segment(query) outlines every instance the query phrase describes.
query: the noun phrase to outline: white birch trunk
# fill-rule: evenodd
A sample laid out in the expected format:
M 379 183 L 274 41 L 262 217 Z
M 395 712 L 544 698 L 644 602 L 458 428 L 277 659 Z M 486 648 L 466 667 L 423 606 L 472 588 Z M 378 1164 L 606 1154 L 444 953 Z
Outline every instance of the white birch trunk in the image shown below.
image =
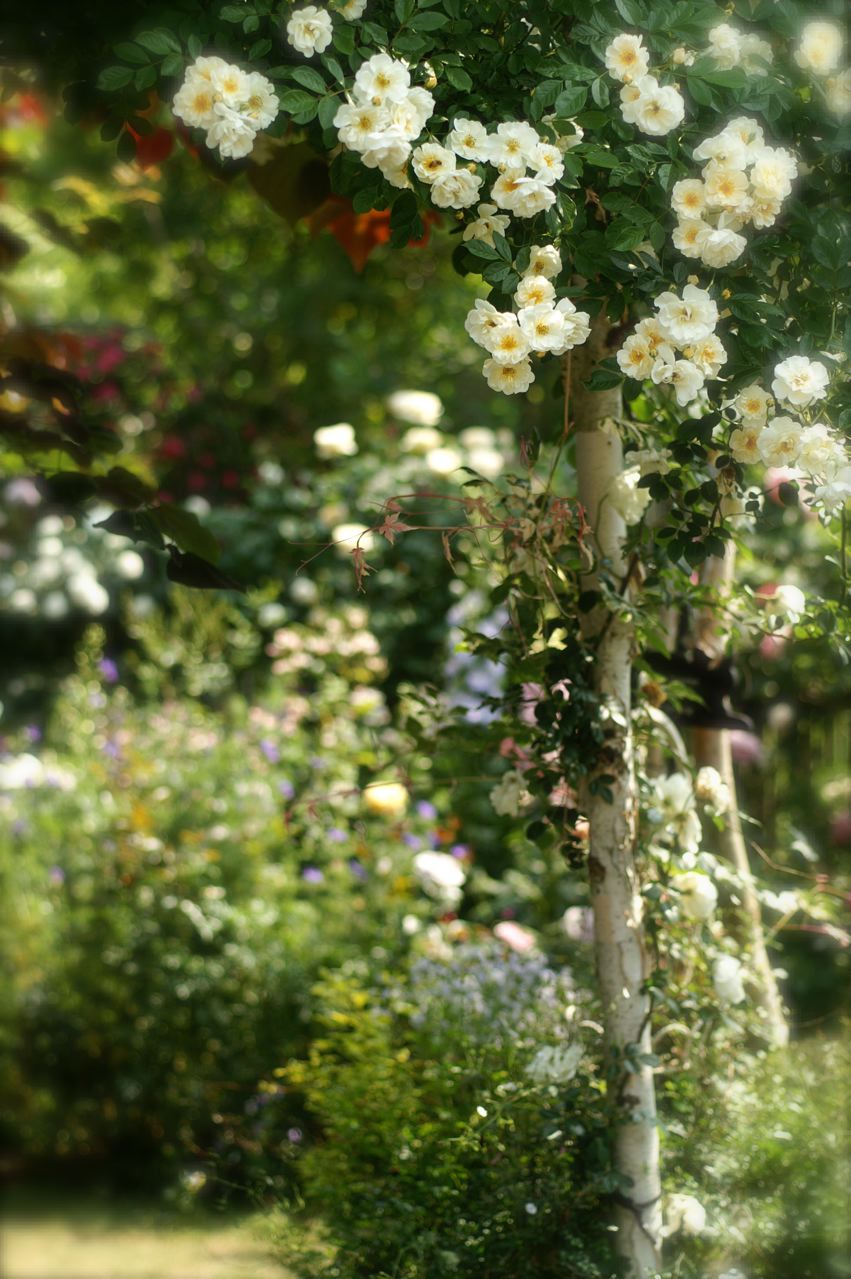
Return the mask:
M 609 785 L 611 801 L 588 792 L 583 803 L 590 822 L 589 878 L 595 929 L 595 953 L 607 1048 L 621 1061 L 625 1052 L 650 1053 L 650 1000 L 641 990 L 648 971 L 635 857 L 637 802 L 631 721 L 631 671 L 634 637 L 631 622 L 601 606 L 583 619 L 583 630 L 589 642 L 596 645 L 595 686 L 610 708 L 610 735 L 596 772 L 615 778 Z M 605 499 L 612 481 L 623 468 L 620 434 L 605 427 L 606 419 L 621 416 L 620 389 L 589 393 L 581 387 L 599 361 L 610 353 L 605 346 L 609 325 L 604 315 L 595 321 L 588 344 L 573 351 L 569 412 L 575 428 L 578 493 L 591 531 L 588 543 L 594 555 L 594 565 L 582 586 L 594 590 L 602 574 L 627 591 L 628 568 L 623 554 L 624 522 Z M 654 1079 L 651 1066 L 624 1064 L 614 1113 L 616 1168 L 629 1183 L 616 1210 L 617 1246 L 635 1279 L 657 1274 L 660 1264 L 661 1193 Z

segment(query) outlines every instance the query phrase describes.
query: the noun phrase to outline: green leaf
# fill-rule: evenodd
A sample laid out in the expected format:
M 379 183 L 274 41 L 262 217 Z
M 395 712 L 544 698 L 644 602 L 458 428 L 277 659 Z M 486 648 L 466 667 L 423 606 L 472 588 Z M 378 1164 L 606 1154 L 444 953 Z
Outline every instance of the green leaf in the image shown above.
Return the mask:
M 272 50 L 272 41 L 267 38 L 262 38 L 254 43 L 248 51 L 248 61 L 255 61 L 264 57 Z
M 395 0 L 394 7 L 395 14 L 400 26 L 406 24 L 413 14 L 416 7 L 415 0 Z
M 325 55 L 322 59 L 323 64 L 334 78 L 337 83 L 345 83 L 345 75 L 342 66 L 335 58 Z
M 317 116 L 323 129 L 331 129 L 333 126 L 333 122 L 340 105 L 339 99 L 333 96 L 326 96 L 320 101 L 317 112 Z
M 159 530 L 182 549 L 205 559 L 216 561 L 219 555 L 219 545 L 212 533 L 202 525 L 194 514 L 182 508 L 174 506 L 161 506 L 151 510 L 151 516 Z
M 297 67 L 292 72 L 292 79 L 305 88 L 319 94 L 325 94 L 327 87 L 325 81 L 318 71 L 310 67 Z
M 114 512 L 105 519 L 96 523 L 95 527 L 101 528 L 115 535 L 127 537 L 139 543 L 143 543 L 161 550 L 163 546 L 162 534 L 146 512 L 133 512 L 120 510 Z
M 462 91 L 468 91 L 472 88 L 473 82 L 471 78 L 467 72 L 461 68 L 447 63 L 442 70 L 442 75 L 453 87 Z
M 184 65 L 184 59 L 182 54 L 171 54 L 162 61 L 160 68 L 161 75 L 168 77 L 178 75 L 182 72 Z
M 182 46 L 179 40 L 170 32 L 164 29 L 158 29 L 141 33 L 135 37 L 137 43 L 154 54 L 163 55 L 174 53 L 182 53 Z
M 493 261 L 497 260 L 498 256 L 496 249 L 482 240 L 474 239 L 467 241 L 465 246 L 467 250 L 472 256 L 488 261 Z
M 245 18 L 242 24 L 243 30 L 246 34 L 252 34 L 259 29 L 260 23 L 259 17 L 255 14 L 251 14 Z
M 592 372 L 588 381 L 584 384 L 586 388 L 591 391 L 596 391 L 610 389 L 619 385 L 623 382 L 623 375 L 612 370 L 599 367 Z
M 311 94 L 303 90 L 287 90 L 281 96 L 281 104 L 284 111 L 300 123 L 306 123 L 316 115 L 318 104 L 317 99 Z
M 155 66 L 151 65 L 137 70 L 134 77 L 134 85 L 136 89 L 143 90 L 151 87 L 157 81 L 158 75 L 158 70 Z
M 219 13 L 220 20 L 233 23 L 241 23 L 245 16 L 245 9 L 243 5 L 230 4 L 223 6 Z
M 131 68 L 120 66 L 106 67 L 101 71 L 97 81 L 97 87 L 104 91 L 115 91 L 128 85 L 133 78 L 134 73 Z
M 420 12 L 410 22 L 411 28 L 417 31 L 428 31 L 435 30 L 444 26 L 449 22 L 449 18 L 444 14 L 428 12 Z
M 347 24 L 343 25 L 341 24 L 334 29 L 333 36 L 333 45 L 340 52 L 346 55 L 350 55 L 354 52 L 355 44 L 355 37 L 354 32 L 351 26 Z
M 601 108 L 608 106 L 610 98 L 610 92 L 608 82 L 604 77 L 600 77 L 591 84 L 591 95 L 595 104 Z
M 566 118 L 574 117 L 583 107 L 587 99 L 587 88 L 582 85 L 572 85 L 565 88 L 558 96 L 555 102 L 555 113 Z
M 128 62 L 138 65 L 142 65 L 147 64 L 150 60 L 149 52 L 134 42 L 123 41 L 116 45 L 114 51 L 117 56 Z

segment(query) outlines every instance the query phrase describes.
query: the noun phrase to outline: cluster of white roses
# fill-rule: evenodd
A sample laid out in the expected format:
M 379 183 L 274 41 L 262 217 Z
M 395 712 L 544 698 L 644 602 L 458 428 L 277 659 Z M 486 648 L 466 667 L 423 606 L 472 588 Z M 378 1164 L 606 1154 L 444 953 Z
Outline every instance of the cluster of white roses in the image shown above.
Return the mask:
M 324 52 L 331 42 L 333 34 L 333 27 L 331 13 L 314 5 L 308 5 L 293 11 L 287 23 L 286 34 L 289 42 L 296 51 L 307 57 Z M 335 11 L 342 17 L 348 20 L 356 20 L 362 16 L 366 7 L 366 0 L 343 0 L 335 6 Z
M 851 461 L 842 441 L 835 436 L 828 425 L 820 422 L 807 423 L 788 414 L 768 417 L 775 402 L 800 414 L 826 395 L 829 379 L 828 369 L 823 364 L 803 356 L 790 356 L 775 367 L 772 385 L 773 396 L 755 382 L 741 390 L 730 404 L 741 424 L 730 434 L 729 451 L 735 461 L 746 464 L 761 463 L 771 467 L 787 467 L 797 469 L 812 479 L 814 500 L 830 512 L 841 507 L 851 495 Z
M 210 149 L 218 148 L 223 158 L 241 159 L 252 151 L 257 133 L 274 121 L 279 111 L 279 102 L 273 84 L 259 72 L 247 72 L 217 56 L 200 56 L 187 68 L 183 82 L 173 101 L 173 113 L 191 127 L 206 129 L 206 144 Z
M 682 122 L 685 112 L 684 100 L 679 90 L 674 85 L 660 85 L 656 77 L 648 73 L 649 56 L 641 37 L 625 33 L 616 37 L 606 48 L 604 56 L 607 69 L 612 77 L 625 85 L 620 93 L 621 113 L 625 122 L 635 124 L 643 132 L 653 137 L 667 134 Z
M 410 186 L 407 168 L 412 151 L 412 144 L 422 133 L 434 110 L 435 102 L 432 94 L 425 88 L 411 85 L 410 71 L 405 63 L 384 53 L 372 55 L 358 70 L 348 99 L 340 106 L 333 120 L 340 141 L 348 150 L 358 153 L 365 167 L 377 169 L 393 187 L 402 188 Z M 463 195 L 464 181 L 457 188 Z M 473 202 L 475 192 L 467 202 Z
M 748 244 L 740 231 L 749 223 L 758 228 L 772 227 L 780 213 L 783 201 L 791 192 L 798 169 L 795 156 L 789 150 L 767 146 L 759 123 L 747 117 L 737 117 L 718 133 L 702 142 L 693 153 L 695 159 L 704 162 L 701 179 L 685 179 L 675 183 L 672 194 L 672 206 L 679 219 L 673 238 L 674 245 L 686 257 L 699 259 L 712 268 L 725 267 L 740 257 Z
M 692 284 L 687 284 L 680 298 L 675 292 L 665 292 L 655 299 L 657 315 L 640 321 L 634 333 L 624 343 L 617 356 L 618 364 L 624 373 L 639 380 L 649 378 L 656 384 L 673 386 L 678 404 L 684 406 L 697 398 L 707 378 L 715 378 L 728 356 L 715 331 L 719 316 L 717 306 L 708 292 Z M 677 358 L 677 350 L 682 353 L 683 358 Z
M 809 22 L 802 30 L 795 53 L 795 60 L 802 69 L 812 72 L 818 79 L 823 89 L 828 108 L 842 119 L 851 112 L 851 67 L 840 71 L 839 67 L 844 51 L 845 38 L 842 30 L 837 24 L 822 20 Z
M 518 311 L 499 312 L 490 302 L 478 299 L 466 318 L 465 329 L 472 339 L 491 356 L 484 362 L 483 373 L 490 388 L 509 394 L 525 391 L 535 379 L 529 353 L 562 355 L 587 340 L 590 330 L 590 316 L 578 310 L 568 298 L 557 301 L 553 280 L 562 270 L 561 258 L 555 246 L 532 246 L 529 264 L 518 285 L 514 298 Z
M 429 187 L 431 201 L 438 208 L 466 209 L 478 201 L 484 178 L 475 166 L 489 164 L 499 172 L 490 192 L 492 204 L 481 204 L 470 237 L 492 240 L 494 231 L 504 232 L 510 218 L 496 213 L 498 208 L 525 219 L 549 208 L 556 202 L 552 187 L 564 172 L 562 147 L 546 140 L 530 125 L 521 121 L 501 122 L 491 134 L 481 122 L 458 118 L 443 144 L 432 140 L 412 148 L 434 111 L 434 98 L 426 88 L 411 86 L 410 71 L 404 62 L 381 53 L 372 56 L 358 71 L 348 100 L 341 105 L 333 121 L 341 143 L 358 154 L 366 167 L 377 168 L 395 188 L 410 186 L 408 167 L 409 160 L 418 179 Z M 577 139 L 563 139 L 565 147 Z
M 751 75 L 768 75 L 768 66 L 773 62 L 773 52 L 770 44 L 755 33 L 745 33 L 727 23 L 720 23 L 708 32 L 708 45 L 701 55 L 711 59 L 719 70 L 727 70 L 738 68 Z

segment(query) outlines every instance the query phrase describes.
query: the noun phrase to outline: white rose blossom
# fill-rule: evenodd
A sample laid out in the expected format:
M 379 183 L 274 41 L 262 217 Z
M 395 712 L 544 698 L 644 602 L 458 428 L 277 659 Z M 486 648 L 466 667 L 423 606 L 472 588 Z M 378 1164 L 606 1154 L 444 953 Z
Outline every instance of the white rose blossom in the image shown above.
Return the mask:
M 218 148 L 223 158 L 239 159 L 251 154 L 258 131 L 272 123 L 279 111 L 279 102 L 272 83 L 259 72 L 247 73 L 217 57 L 199 57 L 187 68 L 183 82 L 172 103 L 173 113 L 188 125 L 205 129 L 207 147 Z
M 513 394 L 525 392 L 534 381 L 534 375 L 530 361 L 525 359 L 511 365 L 500 364 L 493 359 L 489 359 L 484 362 L 483 373 L 489 386 L 494 390 L 507 394 Z
M 309 5 L 293 11 L 286 25 L 286 33 L 288 41 L 296 51 L 307 57 L 311 57 L 316 53 L 322 53 L 330 45 L 333 33 L 332 21 L 330 13 L 313 5 Z
M 462 240 L 478 239 L 492 246 L 494 242 L 493 238 L 495 234 L 505 235 L 511 220 L 508 215 L 498 213 L 497 206 L 487 203 L 483 203 L 478 206 L 476 219 L 466 224 L 462 236 Z
M 803 356 L 790 356 L 775 367 L 772 390 L 776 398 L 783 403 L 796 407 L 806 407 L 825 396 L 829 380 L 828 370 L 823 364 Z
M 644 76 L 647 72 L 649 64 L 649 54 L 643 43 L 642 37 L 629 34 L 623 34 L 614 38 L 606 48 L 604 56 L 606 67 L 612 78 L 627 83 Z
M 842 57 L 845 42 L 843 30 L 836 23 L 820 20 L 809 22 L 803 29 L 794 55 L 796 63 L 802 68 L 811 71 L 820 76 L 826 76 L 837 70 Z
M 659 295 L 654 302 L 658 315 L 659 322 L 670 338 L 679 344 L 694 342 L 709 336 L 714 332 L 718 322 L 718 308 L 708 292 L 688 283 L 683 290 L 681 297 L 671 291 Z
M 525 276 L 539 275 L 551 279 L 558 277 L 562 270 L 562 261 L 558 251 L 553 245 L 533 245 L 530 251 L 530 258 L 529 265 L 524 273 Z

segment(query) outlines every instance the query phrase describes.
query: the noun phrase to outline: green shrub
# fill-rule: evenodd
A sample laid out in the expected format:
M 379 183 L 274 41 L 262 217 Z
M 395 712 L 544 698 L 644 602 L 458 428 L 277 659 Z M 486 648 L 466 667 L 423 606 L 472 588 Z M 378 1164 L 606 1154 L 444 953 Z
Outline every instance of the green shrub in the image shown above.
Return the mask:
M 582 1003 L 566 975 L 555 972 L 539 954 L 515 955 L 492 943 L 461 945 L 449 956 L 414 961 L 405 981 L 371 985 L 354 965 L 319 985 L 322 1029 L 304 1062 L 291 1063 L 284 1078 L 301 1092 L 323 1135 L 300 1161 L 307 1203 L 324 1209 L 339 1250 L 323 1273 L 347 1279 L 384 1276 L 411 1279 L 572 1276 L 599 1279 L 616 1274 L 607 1227 L 609 1193 L 614 1190 L 604 1132 L 604 1097 L 599 1083 L 584 1061 L 578 1033 L 565 1019 L 565 1007 Z
M 168 700 L 135 703 L 93 638 L 58 700 L 46 743 L 37 756 L 17 748 L 0 759 L 0 873 L 3 883 L 3 958 L 13 977 L 1 1028 L 5 1138 L 25 1159 L 108 1160 L 115 1174 L 160 1178 L 163 1169 L 214 1160 L 223 1182 L 281 1181 L 293 1143 L 286 1134 L 300 1121 L 272 1089 L 258 1089 L 258 1080 L 308 1044 L 312 1011 L 310 989 L 321 966 L 375 952 L 377 963 L 396 962 L 410 943 L 402 919 L 427 920 L 436 913 L 411 874 L 414 849 L 439 845 L 435 807 L 376 813 L 365 801 L 363 787 L 376 777 L 399 777 L 394 762 L 404 744 L 391 728 L 384 700 L 372 683 L 383 662 L 360 609 L 343 611 L 281 633 L 273 675 L 253 703 L 226 689 L 217 706 L 186 696 L 170 666 Z M 184 635 L 168 645 L 163 631 L 161 660 L 191 647 Z M 218 635 L 208 649 L 228 663 L 228 644 Z M 144 666 L 145 685 L 154 697 L 152 653 Z M 410 756 L 406 781 L 418 776 L 418 758 Z

